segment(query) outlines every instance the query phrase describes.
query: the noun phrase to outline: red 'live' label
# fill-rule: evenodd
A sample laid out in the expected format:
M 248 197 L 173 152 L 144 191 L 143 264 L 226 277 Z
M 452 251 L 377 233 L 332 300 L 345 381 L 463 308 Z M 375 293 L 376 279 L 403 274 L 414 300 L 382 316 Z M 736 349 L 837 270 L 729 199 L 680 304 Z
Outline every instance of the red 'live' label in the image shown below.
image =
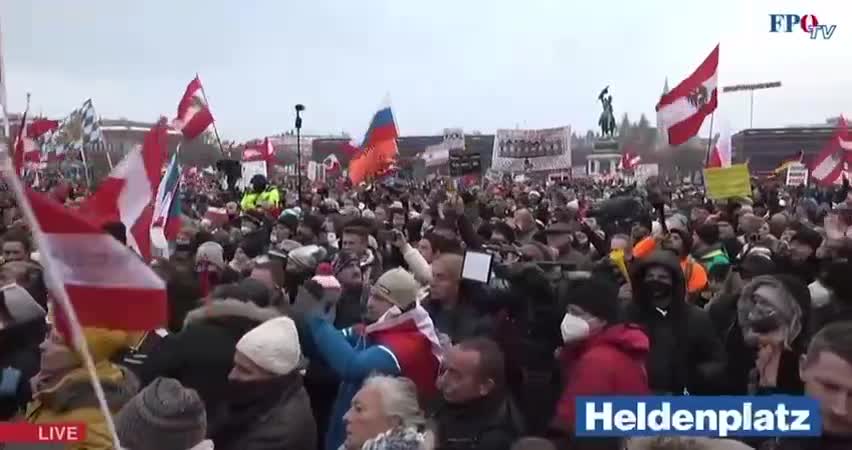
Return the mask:
M 0 422 L 0 442 L 9 443 L 31 443 L 42 442 L 63 443 L 80 442 L 85 440 L 86 434 L 86 425 L 83 423 L 64 423 L 42 424 L 20 423 Z

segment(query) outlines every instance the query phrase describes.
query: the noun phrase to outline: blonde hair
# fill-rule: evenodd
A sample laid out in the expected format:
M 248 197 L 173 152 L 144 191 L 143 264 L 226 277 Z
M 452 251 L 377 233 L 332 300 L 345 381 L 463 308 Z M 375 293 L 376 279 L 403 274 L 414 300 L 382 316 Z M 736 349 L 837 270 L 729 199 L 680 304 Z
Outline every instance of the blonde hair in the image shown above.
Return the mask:
M 424 427 L 426 420 L 419 405 L 416 386 L 413 381 L 407 378 L 382 375 L 371 375 L 364 383 L 362 388 L 375 388 L 380 394 L 385 416 L 398 418 L 402 427 Z

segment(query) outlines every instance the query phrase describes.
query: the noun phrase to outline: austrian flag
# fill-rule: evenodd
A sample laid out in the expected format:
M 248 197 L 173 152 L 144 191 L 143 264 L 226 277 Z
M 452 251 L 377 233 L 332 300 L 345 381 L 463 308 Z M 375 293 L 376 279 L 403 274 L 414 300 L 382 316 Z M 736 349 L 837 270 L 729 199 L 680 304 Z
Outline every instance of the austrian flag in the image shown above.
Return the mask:
M 682 144 L 697 134 L 705 118 L 716 110 L 717 104 L 717 81 L 719 54 L 719 45 L 717 45 L 707 58 L 692 74 L 673 89 L 662 96 L 656 107 L 658 122 L 664 131 L 670 145 L 674 146 Z
M 168 311 L 165 284 L 140 257 L 80 214 L 38 193 L 29 190 L 26 195 L 42 233 L 35 234 L 39 248 L 50 261 L 59 280 L 51 280 L 63 284 L 82 327 L 94 327 L 130 330 L 151 330 L 163 326 L 167 320 Z
M 176 129 L 180 130 L 186 139 L 193 139 L 199 135 L 209 126 L 214 122 L 212 114 L 204 96 L 202 84 L 197 75 L 189 84 L 178 106 L 177 115 L 172 124 Z

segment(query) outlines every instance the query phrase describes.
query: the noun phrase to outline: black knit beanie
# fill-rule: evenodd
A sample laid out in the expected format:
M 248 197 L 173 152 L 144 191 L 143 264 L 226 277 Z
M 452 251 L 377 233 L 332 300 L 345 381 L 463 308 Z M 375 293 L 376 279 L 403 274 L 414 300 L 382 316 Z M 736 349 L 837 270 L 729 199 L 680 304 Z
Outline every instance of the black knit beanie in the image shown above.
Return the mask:
M 613 323 L 617 321 L 619 314 L 618 286 L 613 282 L 604 276 L 594 274 L 590 278 L 573 281 L 570 286 L 565 292 L 566 298 L 565 303 L 569 305 L 573 304 L 580 307 L 585 311 L 597 318 L 601 319 L 609 323 Z

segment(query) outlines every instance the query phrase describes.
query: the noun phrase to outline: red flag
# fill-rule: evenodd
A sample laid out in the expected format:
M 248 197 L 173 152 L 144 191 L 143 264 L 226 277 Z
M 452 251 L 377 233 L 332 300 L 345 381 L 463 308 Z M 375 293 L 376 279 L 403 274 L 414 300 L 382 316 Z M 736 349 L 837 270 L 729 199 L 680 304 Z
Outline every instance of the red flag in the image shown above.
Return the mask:
M 623 154 L 621 159 L 620 164 L 622 170 L 633 170 L 641 161 L 641 157 L 637 154 L 628 151 Z
M 669 144 L 673 146 L 682 144 L 697 134 L 705 118 L 717 108 L 717 74 L 719 54 L 719 45 L 717 45 L 707 58 L 692 74 L 673 89 L 662 96 L 656 107 L 658 124 L 666 133 Z
M 242 154 L 242 162 L 266 161 L 268 165 L 272 165 L 275 159 L 274 147 L 272 145 L 268 137 L 261 141 L 257 141 L 250 144 L 246 144 Z
M 15 141 L 13 163 L 17 175 L 20 176 L 23 170 L 26 149 L 24 140 L 28 140 L 27 133 L 27 126 L 26 122 L 29 106 L 29 96 L 28 98 L 27 108 L 22 116 L 17 138 Z
M 200 80 L 197 75 L 189 84 L 177 108 L 177 116 L 173 122 L 174 127 L 181 131 L 186 139 L 193 139 L 199 135 L 209 126 L 214 122 L 212 114 L 203 93 L 203 88 Z
M 821 151 L 812 162 L 810 166 L 810 176 L 820 184 L 828 186 L 836 183 L 841 177 L 844 168 L 844 164 L 847 160 L 848 156 L 847 151 L 844 147 L 848 134 L 847 125 L 845 119 L 841 117 L 832 139 L 828 141 Z
M 42 118 L 38 118 L 29 124 L 27 134 L 33 139 L 38 139 L 47 132 L 52 131 L 58 128 L 60 123 L 59 121 L 46 119 Z
M 34 235 L 43 258 L 50 258 L 50 263 L 66 291 L 82 326 L 130 330 L 145 330 L 156 329 L 166 324 L 168 310 L 165 284 L 144 261 L 81 214 L 58 203 L 39 193 L 28 191 L 24 200 L 29 202 L 41 232 Z
M 322 162 L 322 163 L 327 173 L 332 173 L 340 170 L 340 164 L 338 158 L 333 154 L 329 154 Z
M 128 245 L 135 249 L 147 262 L 151 256 L 150 229 L 156 193 L 162 175 L 161 170 L 165 157 L 167 138 L 166 124 L 162 121 L 145 134 L 143 148 L 131 151 L 113 170 L 96 191 L 79 209 L 84 212 L 99 226 L 117 222 L 124 224 L 127 234 Z

